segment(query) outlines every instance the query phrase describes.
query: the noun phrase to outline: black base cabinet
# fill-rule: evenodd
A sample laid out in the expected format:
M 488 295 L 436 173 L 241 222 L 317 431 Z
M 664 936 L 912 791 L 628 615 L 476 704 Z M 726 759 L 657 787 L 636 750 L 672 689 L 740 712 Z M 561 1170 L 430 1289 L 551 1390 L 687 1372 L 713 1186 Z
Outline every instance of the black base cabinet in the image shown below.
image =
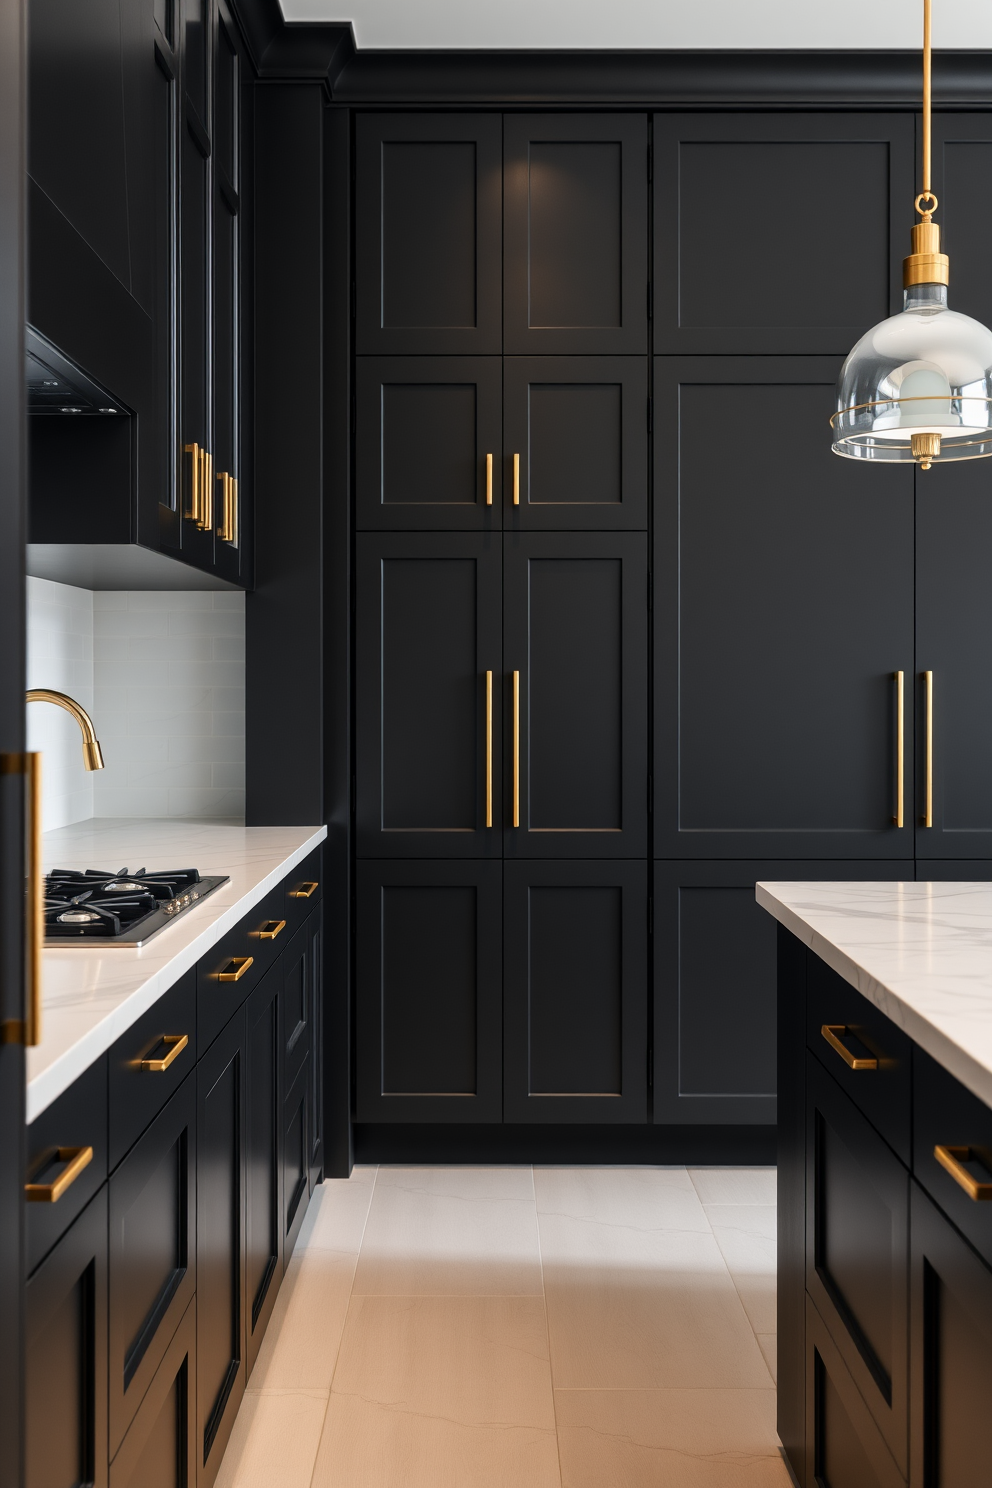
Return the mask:
M 192 1488 L 196 1481 L 196 1299 L 189 1305 L 110 1468 L 110 1488 Z

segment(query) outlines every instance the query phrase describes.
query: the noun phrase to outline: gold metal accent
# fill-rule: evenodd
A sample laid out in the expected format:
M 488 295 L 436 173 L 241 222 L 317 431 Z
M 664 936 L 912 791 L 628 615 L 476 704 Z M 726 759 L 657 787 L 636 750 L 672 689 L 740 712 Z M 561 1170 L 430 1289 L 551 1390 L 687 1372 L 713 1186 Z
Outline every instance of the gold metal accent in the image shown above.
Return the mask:
M 200 498 L 201 452 L 198 443 L 184 444 L 184 453 L 191 455 L 191 470 L 189 492 L 189 498 L 185 505 L 184 516 L 197 523 L 199 522 Z
M 492 506 L 493 498 L 493 455 L 487 452 L 486 459 L 486 506 Z
M 921 470 L 925 471 L 929 469 L 933 460 L 939 458 L 941 447 L 941 437 L 939 433 L 929 432 L 912 433 L 911 440 L 912 457 L 919 462 Z
M 225 969 L 216 973 L 216 979 L 221 982 L 236 982 L 240 980 L 253 964 L 253 957 L 247 956 L 245 957 L 232 957 L 226 964 Z
M 519 453 L 514 453 L 513 458 L 513 506 L 519 506 L 520 502 L 520 458 Z
M 198 530 L 207 531 L 213 527 L 213 456 L 203 448 L 200 452 L 201 468 L 199 483 L 200 506 L 195 519 Z
M 188 1034 L 171 1036 L 167 1035 L 162 1037 L 160 1042 L 169 1047 L 169 1052 L 164 1058 L 158 1059 L 145 1058 L 140 1061 L 140 1070 L 148 1072 L 165 1072 L 188 1045 Z
M 831 427 L 835 426 L 836 421 L 845 415 L 865 409 L 886 406 L 897 406 L 903 402 L 939 401 L 946 405 L 947 401 L 947 394 L 914 396 L 906 399 L 889 398 L 867 401 L 839 410 L 831 416 L 829 422 Z M 969 402 L 977 402 L 981 401 L 992 404 L 992 397 L 967 394 L 952 395 L 952 401 L 956 398 Z M 984 435 L 982 440 L 969 442 L 984 442 Z
M 493 794 L 492 790 L 493 768 L 493 672 L 487 669 L 486 676 L 486 829 L 493 828 Z
M 233 479 L 228 472 L 217 472 L 216 480 L 221 486 L 221 521 L 217 528 L 217 536 L 222 541 L 230 541 L 231 484 Z
M 985 1202 L 992 1201 L 992 1182 L 982 1182 L 974 1178 L 962 1164 L 971 1160 L 971 1148 L 967 1146 L 951 1146 L 937 1145 L 934 1149 L 934 1157 L 966 1193 L 970 1199 L 976 1202 Z
M 923 675 L 925 683 L 925 803 L 922 824 L 925 828 L 932 828 L 933 824 L 933 671 L 925 671 Z
M 931 219 L 939 203 L 931 188 L 931 173 L 932 151 L 931 141 L 932 83 L 931 0 L 923 0 L 923 88 L 922 191 L 915 199 L 915 207 L 922 220 L 912 228 L 912 252 L 904 261 L 904 288 L 923 283 L 947 284 L 949 280 L 949 259 L 940 250 L 940 229 Z
M 289 891 L 289 897 L 300 899 L 310 899 L 319 886 L 317 881 L 301 883 L 296 889 Z
M 238 481 L 237 477 L 232 477 L 230 492 L 231 507 L 230 536 L 228 540 L 236 549 L 239 545 L 239 510 Z
M 273 919 L 265 922 L 256 933 L 259 939 L 266 940 L 275 940 L 285 927 L 287 923 L 285 919 L 277 920 Z
M 847 1030 L 847 1025 L 830 1025 L 824 1024 L 821 1028 L 821 1035 L 828 1043 L 842 1058 L 851 1069 L 857 1071 L 873 1071 L 878 1069 L 878 1059 L 873 1057 L 869 1058 L 858 1057 L 852 1054 L 843 1043 L 841 1037 Z
M 37 1203 L 56 1203 L 92 1160 L 94 1153 L 92 1146 L 84 1147 L 58 1147 L 53 1155 L 58 1161 L 67 1163 L 66 1167 L 56 1180 L 47 1184 L 26 1183 L 24 1187 L 26 1201 Z
M 29 1047 L 37 1046 L 41 1041 L 42 989 L 42 954 L 44 939 L 44 879 L 42 863 L 42 753 L 14 753 L 0 753 L 0 776 L 13 775 L 24 776 L 26 781 L 25 806 L 26 870 L 25 923 L 25 986 L 27 1007 L 25 1019 L 5 1019 L 0 1025 L 0 1044 L 18 1044 Z
M 96 737 L 94 727 L 88 714 L 79 703 L 64 693 L 47 689 L 31 689 L 26 694 L 26 702 L 47 702 L 61 707 L 73 717 L 78 725 L 83 737 L 83 758 L 85 770 L 93 772 L 105 768 L 101 747 Z
M 932 27 L 931 20 L 932 0 L 923 0 L 923 133 L 922 150 L 923 198 L 931 196 L 931 116 L 932 96 L 931 73 L 932 47 Z
M 520 826 L 520 808 L 519 804 L 520 794 L 520 760 L 520 710 L 519 706 L 520 672 L 515 670 L 512 675 L 513 681 L 513 738 L 512 745 L 513 767 L 513 811 L 512 824 L 515 829 Z
M 904 824 L 904 672 L 900 670 L 893 674 L 896 685 L 896 809 L 892 819 L 894 825 L 901 829 Z

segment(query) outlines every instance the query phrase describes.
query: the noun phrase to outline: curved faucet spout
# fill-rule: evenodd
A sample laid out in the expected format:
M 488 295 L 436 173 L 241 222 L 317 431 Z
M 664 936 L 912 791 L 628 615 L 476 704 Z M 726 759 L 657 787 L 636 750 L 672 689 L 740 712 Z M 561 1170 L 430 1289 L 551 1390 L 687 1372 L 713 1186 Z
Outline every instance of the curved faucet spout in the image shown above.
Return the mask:
M 48 689 L 32 689 L 26 693 L 26 702 L 46 702 L 60 706 L 74 718 L 82 732 L 84 766 L 88 772 L 104 769 L 102 751 L 91 720 L 85 709 L 77 702 L 66 694 Z

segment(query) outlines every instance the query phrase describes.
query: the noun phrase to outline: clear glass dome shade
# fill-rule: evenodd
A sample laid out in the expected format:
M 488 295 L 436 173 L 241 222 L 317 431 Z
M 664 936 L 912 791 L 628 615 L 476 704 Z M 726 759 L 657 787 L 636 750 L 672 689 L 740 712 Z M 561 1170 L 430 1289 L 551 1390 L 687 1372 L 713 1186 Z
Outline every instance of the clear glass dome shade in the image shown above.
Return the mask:
M 919 284 L 905 290 L 903 312 L 878 324 L 863 336 L 846 359 L 838 382 L 837 411 L 832 420 L 834 452 L 855 459 L 932 463 L 992 456 L 992 333 L 978 321 L 947 308 L 947 288 L 941 284 Z

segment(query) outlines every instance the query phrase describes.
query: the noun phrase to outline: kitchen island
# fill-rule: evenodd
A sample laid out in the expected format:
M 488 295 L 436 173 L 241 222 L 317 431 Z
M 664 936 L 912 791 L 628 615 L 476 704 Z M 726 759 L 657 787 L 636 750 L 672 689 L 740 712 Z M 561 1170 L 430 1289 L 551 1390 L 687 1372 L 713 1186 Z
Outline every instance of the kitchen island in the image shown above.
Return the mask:
M 985 1422 L 992 1386 L 992 885 L 985 883 L 788 883 L 758 883 L 756 901 L 778 920 L 779 1218 L 779 1435 L 801 1488 L 889 1488 L 960 1487 L 989 1481 Z

